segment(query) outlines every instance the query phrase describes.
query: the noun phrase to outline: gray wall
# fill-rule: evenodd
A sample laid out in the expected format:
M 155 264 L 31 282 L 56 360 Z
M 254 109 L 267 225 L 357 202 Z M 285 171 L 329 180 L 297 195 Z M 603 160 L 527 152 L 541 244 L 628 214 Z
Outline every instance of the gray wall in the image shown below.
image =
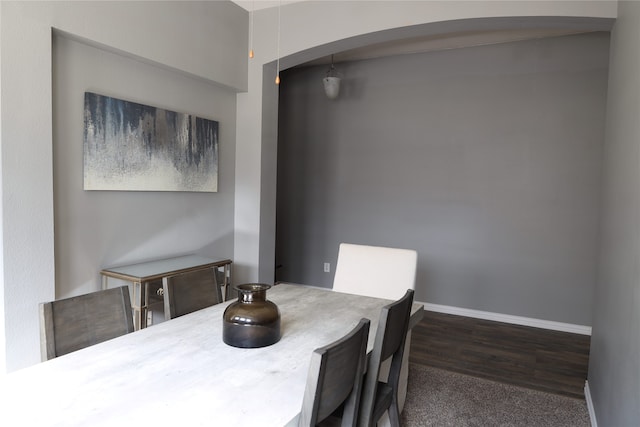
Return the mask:
M 45 2 L 22 2 L 0 1 L 0 8 L 0 92 L 0 127 L 2 250 L 0 258 L 0 302 L 0 371 L 11 371 L 40 362 L 39 325 L 37 311 L 38 303 L 56 298 L 56 262 L 55 246 L 60 230 L 54 230 L 54 198 L 54 120 L 59 111 L 54 111 L 52 29 L 83 39 L 117 52 L 174 70 L 178 73 L 221 85 L 234 91 L 247 91 L 247 75 L 248 13 L 232 2 L 167 2 L 91 2 L 67 1 Z M 150 242 L 132 244 L 127 254 L 117 255 L 122 258 L 141 255 L 137 248 Z M 92 252 L 93 246 L 77 248 L 75 253 L 84 256 L 83 251 Z M 117 241 L 117 229 L 106 235 Z M 98 269 L 102 264 L 97 262 L 91 269 Z M 112 93 L 119 93 L 115 87 L 111 87 Z M 98 260 L 92 253 L 90 261 Z M 176 97 L 176 104 L 183 101 Z
M 637 426 L 640 419 L 640 269 L 640 129 L 639 125 L 640 109 L 640 55 L 637 42 L 640 38 L 640 2 L 619 2 L 619 17 L 612 33 L 611 48 L 611 62 L 607 116 L 604 170 L 602 230 L 600 267 L 595 294 L 596 307 L 593 326 L 588 380 L 595 411 L 598 426 Z
M 511 43 L 337 64 L 344 76 L 343 91 L 336 102 L 325 99 L 320 83 L 327 67 L 294 69 L 287 72 L 280 89 L 277 228 L 276 279 L 331 287 L 339 242 L 413 248 L 419 252 L 416 299 L 425 302 L 584 325 L 591 325 L 599 217 L 601 159 L 604 131 L 609 37 L 605 32 Z M 331 262 L 332 273 L 322 273 L 323 262 Z M 394 274 L 380 265 L 381 273 L 392 280 Z
M 236 93 L 210 82 L 103 50 L 58 35 L 53 39 L 54 159 L 54 200 L 56 272 L 56 298 L 94 291 L 100 288 L 99 270 L 104 267 L 154 258 L 192 252 L 223 258 L 233 258 L 233 208 L 235 165 Z M 219 122 L 219 188 L 217 193 L 83 191 L 83 103 L 85 90 L 175 111 L 193 114 Z

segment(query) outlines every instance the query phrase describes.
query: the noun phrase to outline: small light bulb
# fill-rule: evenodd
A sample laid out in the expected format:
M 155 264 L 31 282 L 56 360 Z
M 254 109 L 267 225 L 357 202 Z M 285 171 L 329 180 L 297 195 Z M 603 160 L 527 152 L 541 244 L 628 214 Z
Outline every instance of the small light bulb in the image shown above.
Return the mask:
M 254 52 L 252 48 L 249 52 L 249 58 L 253 58 L 254 56 Z
M 279 75 L 280 74 L 276 75 L 275 82 L 276 85 L 279 85 L 280 83 L 280 79 Z

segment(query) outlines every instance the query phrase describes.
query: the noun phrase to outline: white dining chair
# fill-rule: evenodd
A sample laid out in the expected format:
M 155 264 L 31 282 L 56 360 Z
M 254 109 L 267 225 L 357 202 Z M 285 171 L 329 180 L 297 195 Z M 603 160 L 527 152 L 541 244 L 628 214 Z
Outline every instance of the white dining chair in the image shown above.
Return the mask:
M 333 285 L 335 291 L 387 299 L 395 301 L 403 297 L 408 289 L 414 290 L 417 266 L 417 254 L 416 250 L 363 245 L 340 243 Z M 399 407 L 402 411 L 406 397 L 409 363 L 409 357 L 411 338 L 411 330 L 407 334 L 404 350 L 398 395 Z M 387 361 L 381 366 L 379 379 L 386 381 L 391 364 Z M 386 414 L 379 424 L 384 425 L 389 425 L 389 420 Z
M 417 263 L 417 252 L 414 250 L 340 243 L 333 285 L 333 290 L 342 292 L 394 300 L 401 298 L 405 293 L 407 289 L 415 289 L 415 282 Z

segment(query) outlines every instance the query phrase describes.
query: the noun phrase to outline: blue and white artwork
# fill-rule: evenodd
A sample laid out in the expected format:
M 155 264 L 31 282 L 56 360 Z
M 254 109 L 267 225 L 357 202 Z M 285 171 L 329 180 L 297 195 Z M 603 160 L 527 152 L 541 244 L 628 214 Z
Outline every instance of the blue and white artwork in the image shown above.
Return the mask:
M 175 112 L 87 92 L 85 92 L 84 107 L 84 190 L 161 191 L 217 192 L 218 182 L 218 122 L 182 113 Z

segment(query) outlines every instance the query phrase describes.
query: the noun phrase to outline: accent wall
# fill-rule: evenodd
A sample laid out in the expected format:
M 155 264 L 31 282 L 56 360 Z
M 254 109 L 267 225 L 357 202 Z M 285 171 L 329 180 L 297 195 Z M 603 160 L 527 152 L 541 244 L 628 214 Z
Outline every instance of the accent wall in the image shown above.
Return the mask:
M 608 32 L 592 33 L 373 59 L 335 64 L 344 77 L 339 99 L 329 100 L 324 94 L 321 81 L 328 66 L 294 68 L 285 72 L 280 89 L 278 159 L 276 279 L 331 288 L 340 242 L 416 249 L 419 255 L 415 300 L 450 306 L 581 325 L 591 325 L 598 250 L 598 230 L 609 49 Z M 394 272 L 381 265 L 379 274 L 393 286 Z M 322 271 L 325 261 L 332 266 L 330 273 Z

